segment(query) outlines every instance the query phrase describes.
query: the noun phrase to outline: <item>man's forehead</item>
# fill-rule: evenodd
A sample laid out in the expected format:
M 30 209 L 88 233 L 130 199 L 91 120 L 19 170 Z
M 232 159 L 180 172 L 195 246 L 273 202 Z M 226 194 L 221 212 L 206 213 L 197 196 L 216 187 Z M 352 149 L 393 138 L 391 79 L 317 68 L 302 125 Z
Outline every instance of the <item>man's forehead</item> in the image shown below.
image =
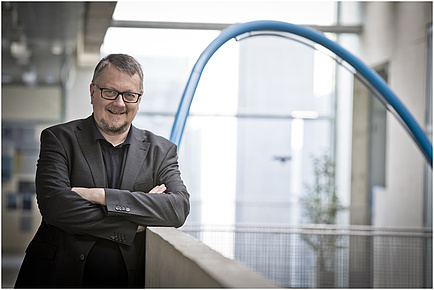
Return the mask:
M 104 67 L 101 72 L 100 75 L 100 77 L 110 78 L 113 77 L 113 78 L 119 76 L 119 75 L 123 75 L 128 78 L 128 77 L 132 79 L 133 80 L 138 79 L 136 80 L 140 81 L 140 77 L 138 73 L 130 74 L 119 69 L 117 67 L 111 66 L 107 65 L 109 66 Z

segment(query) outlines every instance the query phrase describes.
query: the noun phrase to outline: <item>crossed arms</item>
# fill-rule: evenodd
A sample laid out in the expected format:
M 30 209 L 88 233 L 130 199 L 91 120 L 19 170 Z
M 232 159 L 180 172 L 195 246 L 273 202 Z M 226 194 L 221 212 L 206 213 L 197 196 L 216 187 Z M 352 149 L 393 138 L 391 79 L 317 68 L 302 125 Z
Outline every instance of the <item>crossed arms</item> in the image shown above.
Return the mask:
M 73 187 L 72 190 L 79 194 L 81 197 L 95 204 L 106 205 L 105 192 L 104 188 L 89 188 L 77 187 Z M 166 188 L 164 184 L 160 185 L 158 185 L 149 191 L 149 193 L 157 193 L 155 194 L 164 193 L 166 189 Z
M 73 191 L 77 193 L 83 198 L 93 203 L 93 204 L 106 205 L 105 191 L 104 188 L 89 188 L 77 187 L 73 187 L 72 190 Z M 149 191 L 149 193 L 153 194 L 157 194 L 164 193 L 167 188 L 163 183 L 162 185 L 158 185 Z M 145 226 L 138 225 L 137 232 L 141 232 L 145 230 Z
M 189 195 L 180 177 L 177 161 L 176 146 L 160 139 L 154 140 L 158 145 L 151 145 L 145 163 L 137 168 L 138 179 L 133 188 L 127 189 L 117 189 L 103 188 L 104 180 L 95 176 L 103 172 L 102 158 L 95 154 L 82 153 L 89 149 L 80 142 L 72 128 L 56 127 L 57 128 L 44 130 L 41 135 L 41 146 L 36 175 L 36 189 L 39 208 L 44 220 L 49 224 L 59 228 L 71 234 L 86 235 L 109 239 L 115 233 L 119 233 L 125 236 L 125 244 L 131 244 L 137 231 L 143 230 L 143 226 L 171 226 L 178 227 L 183 224 L 189 212 Z M 92 164 L 98 164 L 100 170 L 89 171 Z M 118 210 L 118 205 L 127 205 L 129 210 Z M 143 178 L 150 170 L 152 174 L 149 182 L 149 177 Z M 143 184 L 149 185 L 149 190 L 144 187 L 140 189 Z M 94 148 L 87 142 L 88 147 Z

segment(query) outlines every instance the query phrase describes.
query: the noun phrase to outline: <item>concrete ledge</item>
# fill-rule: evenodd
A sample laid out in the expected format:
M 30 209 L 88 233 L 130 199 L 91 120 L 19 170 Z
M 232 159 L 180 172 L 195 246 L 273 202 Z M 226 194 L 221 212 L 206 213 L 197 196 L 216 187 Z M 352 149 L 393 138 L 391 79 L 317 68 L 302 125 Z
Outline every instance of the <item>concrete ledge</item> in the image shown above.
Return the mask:
M 277 286 L 272 283 L 241 263 L 227 258 L 218 253 L 195 238 L 180 231 L 174 228 L 157 228 L 155 227 L 146 229 L 146 257 L 145 286 L 151 288 L 236 288 L 276 288 Z

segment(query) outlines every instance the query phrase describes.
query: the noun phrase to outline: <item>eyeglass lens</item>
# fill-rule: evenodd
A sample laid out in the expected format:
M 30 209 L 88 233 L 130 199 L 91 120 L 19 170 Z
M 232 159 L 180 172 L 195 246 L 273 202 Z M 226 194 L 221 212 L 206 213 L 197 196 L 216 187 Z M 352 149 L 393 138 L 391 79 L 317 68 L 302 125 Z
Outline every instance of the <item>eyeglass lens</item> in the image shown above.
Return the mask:
M 117 98 L 119 94 L 121 94 L 123 98 L 124 101 L 129 102 L 136 102 L 139 96 L 139 94 L 133 93 L 129 93 L 127 92 L 121 93 L 114 90 L 104 89 L 102 89 L 102 96 L 107 99 L 113 100 Z

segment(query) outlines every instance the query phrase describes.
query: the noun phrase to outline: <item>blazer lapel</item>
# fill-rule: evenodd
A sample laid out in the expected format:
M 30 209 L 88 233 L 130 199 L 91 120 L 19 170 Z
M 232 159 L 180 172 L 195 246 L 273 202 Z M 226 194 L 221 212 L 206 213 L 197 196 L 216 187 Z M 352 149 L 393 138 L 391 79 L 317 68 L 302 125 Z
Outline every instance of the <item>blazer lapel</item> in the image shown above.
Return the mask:
M 145 160 L 149 150 L 150 143 L 146 142 L 145 139 L 144 133 L 133 126 L 131 127 L 132 133 L 132 141 L 128 153 L 121 184 L 121 188 L 126 189 L 133 190 L 135 182 L 142 166 Z
M 95 142 L 93 138 L 92 120 L 93 116 L 92 115 L 77 126 L 76 134 L 78 142 L 89 167 L 96 187 L 106 187 L 105 172 L 104 163 L 101 150 L 99 143 Z

